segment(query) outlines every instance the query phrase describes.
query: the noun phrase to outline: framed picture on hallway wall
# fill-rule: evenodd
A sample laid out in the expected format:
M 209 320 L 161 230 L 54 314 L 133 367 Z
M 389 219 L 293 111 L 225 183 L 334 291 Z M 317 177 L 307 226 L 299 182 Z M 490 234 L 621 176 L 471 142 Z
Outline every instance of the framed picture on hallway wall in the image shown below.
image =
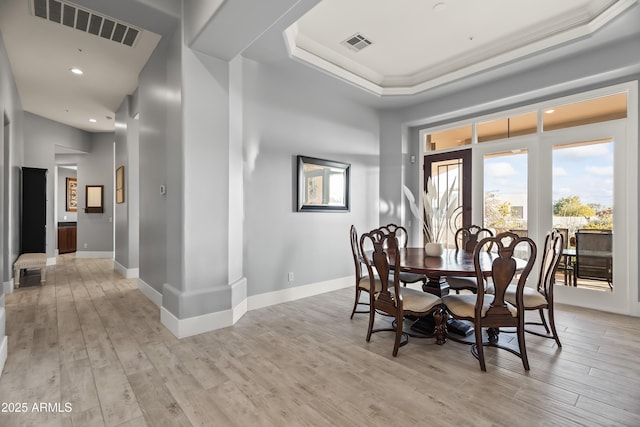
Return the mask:
M 71 212 L 77 212 L 77 204 L 78 200 L 77 195 L 77 178 L 72 178 L 66 177 L 66 211 Z
M 121 204 L 119 203 L 124 203 L 125 199 L 124 198 L 124 166 L 119 166 L 116 171 L 116 203 Z

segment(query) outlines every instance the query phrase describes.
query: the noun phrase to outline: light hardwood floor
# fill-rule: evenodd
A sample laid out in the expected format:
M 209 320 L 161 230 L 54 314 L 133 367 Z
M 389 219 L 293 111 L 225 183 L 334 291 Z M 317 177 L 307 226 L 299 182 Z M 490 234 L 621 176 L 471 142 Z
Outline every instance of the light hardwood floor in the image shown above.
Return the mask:
M 22 287 L 6 297 L 9 356 L 0 381 L 0 402 L 27 402 L 28 413 L 0 413 L 1 426 L 330 426 L 567 426 L 640 425 L 640 319 L 568 307 L 557 307 L 559 332 L 564 348 L 556 349 L 554 341 L 527 335 L 531 372 L 525 372 L 518 357 L 489 347 L 486 351 L 488 373 L 482 373 L 468 346 L 451 341 L 440 347 L 431 340 L 412 339 L 393 359 L 391 334 L 375 333 L 370 343 L 365 342 L 367 315 L 349 319 L 354 291 L 347 289 L 249 312 L 235 326 L 179 340 L 159 323 L 159 309 L 136 290 L 136 281 L 123 279 L 108 260 L 91 260 L 62 256 L 55 267 L 48 268 L 46 286 Z M 33 403 L 71 403 L 70 413 L 31 412 Z

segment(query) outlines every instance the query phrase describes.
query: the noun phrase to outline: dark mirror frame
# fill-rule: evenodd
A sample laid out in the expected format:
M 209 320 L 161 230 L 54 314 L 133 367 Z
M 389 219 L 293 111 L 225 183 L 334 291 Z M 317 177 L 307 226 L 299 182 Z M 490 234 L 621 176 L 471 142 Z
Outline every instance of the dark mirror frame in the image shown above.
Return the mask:
M 350 164 L 298 155 L 297 158 L 297 211 L 302 212 L 348 212 L 350 209 Z M 344 186 L 342 189 L 343 203 L 339 204 L 327 202 L 313 203 L 308 200 L 308 186 L 311 184 L 309 180 L 314 177 L 305 176 L 305 166 L 316 166 L 320 170 L 324 169 L 334 171 L 342 171 L 344 178 Z M 320 191 L 324 190 L 324 194 L 323 198 L 327 196 L 329 188 L 324 186 L 324 175 L 318 174 L 315 178 L 320 180 Z

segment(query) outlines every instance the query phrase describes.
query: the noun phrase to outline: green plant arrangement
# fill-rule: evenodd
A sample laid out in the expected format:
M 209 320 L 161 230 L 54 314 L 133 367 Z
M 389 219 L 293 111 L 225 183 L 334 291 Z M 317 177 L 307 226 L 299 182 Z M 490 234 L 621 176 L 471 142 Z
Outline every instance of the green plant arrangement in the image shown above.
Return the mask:
M 430 176 L 427 181 L 427 189 L 423 193 L 423 209 L 424 215 L 421 215 L 418 203 L 410 189 L 406 186 L 403 186 L 404 193 L 408 200 L 410 209 L 416 219 L 421 222 L 425 238 L 425 243 L 435 243 L 442 242 L 449 218 L 452 216 L 457 206 L 457 198 L 454 194 L 455 182 L 455 178 L 449 188 L 438 200 L 438 192 Z

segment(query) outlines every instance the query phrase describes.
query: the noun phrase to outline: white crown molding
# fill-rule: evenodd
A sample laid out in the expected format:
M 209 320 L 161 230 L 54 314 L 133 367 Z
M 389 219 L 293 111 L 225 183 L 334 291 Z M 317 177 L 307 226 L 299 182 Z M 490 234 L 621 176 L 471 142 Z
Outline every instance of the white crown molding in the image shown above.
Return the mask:
M 555 22 L 549 24 L 544 33 L 551 35 L 541 36 L 537 41 L 532 31 L 515 39 L 511 38 L 499 44 L 494 44 L 490 49 L 469 51 L 469 54 L 460 55 L 458 60 L 444 63 L 421 70 L 409 75 L 383 76 L 371 69 L 312 40 L 300 33 L 297 24 L 290 26 L 284 33 L 285 44 L 290 57 L 362 88 L 379 96 L 413 95 L 424 91 L 527 56 L 584 37 L 588 37 L 638 2 L 638 0 L 620 0 L 615 2 L 608 8 L 590 19 L 587 13 L 578 11 L 570 16 L 558 18 Z

